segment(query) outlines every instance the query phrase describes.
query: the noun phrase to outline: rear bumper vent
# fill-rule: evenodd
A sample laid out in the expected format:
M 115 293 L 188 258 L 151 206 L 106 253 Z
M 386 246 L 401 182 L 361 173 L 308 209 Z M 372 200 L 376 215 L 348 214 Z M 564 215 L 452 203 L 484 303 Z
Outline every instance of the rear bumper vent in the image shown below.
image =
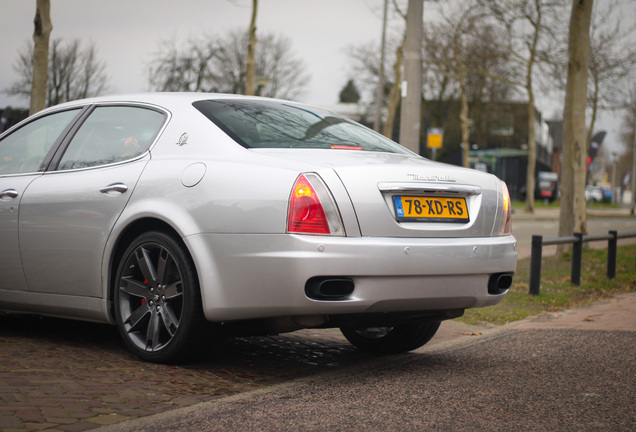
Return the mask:
M 338 277 L 331 276 L 327 277 L 313 277 L 308 280 L 305 286 L 305 292 L 308 297 L 315 300 L 342 300 L 348 298 L 353 293 L 355 286 L 353 279 L 346 277 Z

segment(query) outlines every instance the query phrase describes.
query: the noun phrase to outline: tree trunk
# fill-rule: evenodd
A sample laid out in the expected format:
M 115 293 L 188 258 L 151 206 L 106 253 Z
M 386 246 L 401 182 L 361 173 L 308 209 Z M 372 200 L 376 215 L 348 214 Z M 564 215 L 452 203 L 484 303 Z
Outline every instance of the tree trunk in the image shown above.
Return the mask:
M 401 44 L 396 53 L 396 60 L 393 67 L 394 77 L 394 82 L 390 92 L 388 105 L 387 108 L 387 118 L 384 127 L 384 135 L 392 140 L 395 119 L 400 100 L 400 86 L 402 79 L 401 72 L 406 41 L 406 30 L 405 32 Z
M 588 148 L 591 143 L 594 131 L 594 129 L 598 113 L 598 102 L 599 98 L 598 91 L 598 85 L 596 82 L 594 85 L 594 90 L 592 94 L 593 102 L 592 100 L 590 123 L 588 127 L 587 133 L 586 144 Z
M 590 58 L 590 40 L 589 33 L 592 10 L 593 0 L 573 0 L 569 31 L 569 63 L 568 67 L 564 114 L 564 139 L 561 190 L 561 206 L 559 226 L 559 236 L 570 236 L 574 232 L 587 233 L 587 227 L 585 201 L 585 188 L 587 148 L 586 111 L 588 69 Z M 567 251 L 569 247 L 559 246 L 559 254 Z
M 31 115 L 45 108 L 46 108 L 46 99 L 48 78 L 49 44 L 50 34 L 53 28 L 50 17 L 50 0 L 37 0 L 36 7 L 36 12 L 34 20 L 34 30 L 33 37 L 34 41 L 33 62 L 33 79 L 31 91 L 30 112 Z
M 525 210 L 534 214 L 535 186 L 536 150 L 536 137 L 535 133 L 536 121 L 536 116 L 534 104 L 534 98 L 531 75 L 532 73 L 532 68 L 529 68 L 527 89 L 528 95 L 528 156 L 526 180 L 526 206 Z
M 249 36 L 248 49 L 246 63 L 246 80 L 245 95 L 254 95 L 256 90 L 255 77 L 255 49 L 257 41 L 256 34 L 256 21 L 258 0 L 253 0 L 253 4 L 252 13 L 249 31 Z
M 465 82 L 465 75 L 463 72 L 460 76 L 461 102 L 460 119 L 462 142 L 462 165 L 465 167 L 469 167 L 469 155 L 470 149 L 469 132 L 470 122 L 468 117 L 469 111 L 467 92 Z

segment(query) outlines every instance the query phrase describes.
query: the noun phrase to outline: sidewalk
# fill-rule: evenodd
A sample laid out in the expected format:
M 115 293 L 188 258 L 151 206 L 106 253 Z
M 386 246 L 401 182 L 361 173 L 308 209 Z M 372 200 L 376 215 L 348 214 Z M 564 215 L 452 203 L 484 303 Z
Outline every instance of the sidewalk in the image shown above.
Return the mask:
M 535 208 L 534 214 L 519 209 L 513 210 L 512 217 L 513 222 L 516 220 L 558 220 L 560 215 L 560 207 L 554 207 L 546 208 L 544 207 Z M 586 212 L 588 217 L 629 217 L 631 214 L 631 209 L 626 207 L 616 208 L 597 208 L 589 207 Z

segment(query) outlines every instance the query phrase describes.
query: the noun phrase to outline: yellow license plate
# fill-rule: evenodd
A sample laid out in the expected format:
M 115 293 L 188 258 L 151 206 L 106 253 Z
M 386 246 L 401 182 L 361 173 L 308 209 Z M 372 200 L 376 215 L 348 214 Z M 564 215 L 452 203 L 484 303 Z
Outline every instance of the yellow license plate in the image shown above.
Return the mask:
M 468 211 L 465 198 L 429 197 L 398 196 L 393 197 L 397 218 L 400 221 L 444 222 L 452 222 L 465 223 L 469 221 Z

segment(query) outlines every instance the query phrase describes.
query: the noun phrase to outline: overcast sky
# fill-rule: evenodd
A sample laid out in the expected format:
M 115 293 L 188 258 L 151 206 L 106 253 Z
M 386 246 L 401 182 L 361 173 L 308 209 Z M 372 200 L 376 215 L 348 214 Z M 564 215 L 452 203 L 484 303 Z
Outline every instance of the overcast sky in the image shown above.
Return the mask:
M 53 25 L 52 39 L 72 40 L 77 38 L 95 43 L 98 59 L 105 62 L 111 93 L 128 93 L 149 91 L 147 64 L 164 40 L 173 38 L 185 42 L 188 38 L 204 34 L 222 35 L 231 30 L 249 28 L 252 0 L 51 0 L 51 14 Z M 337 103 L 339 92 L 351 76 L 346 54 L 348 46 L 365 43 L 379 44 L 381 33 L 381 11 L 383 0 L 260 0 L 257 21 L 258 32 L 274 32 L 290 38 L 295 56 L 303 60 L 311 76 L 305 95 L 299 99 L 304 102 L 322 105 Z M 32 37 L 36 0 L 0 0 L 0 90 L 6 89 L 18 78 L 13 68 L 18 56 L 18 52 Z M 608 129 L 607 142 L 616 141 L 622 113 L 602 116 L 597 129 Z M 563 105 L 559 97 L 556 101 L 541 97 L 537 105 L 547 118 L 553 118 Z M 0 106 L 28 107 L 28 101 L 0 93 Z M 425 5 L 425 20 L 435 19 L 432 3 Z M 392 22 L 394 28 L 399 25 L 399 18 Z M 633 7 L 628 14 L 634 15 Z
M 51 0 L 51 15 L 53 26 L 52 39 L 60 38 L 69 41 L 77 38 L 94 42 L 100 60 L 106 62 L 106 72 L 110 79 L 111 94 L 148 91 L 147 64 L 164 40 L 175 38 L 180 41 L 203 34 L 222 35 L 231 30 L 248 28 L 251 16 L 251 0 Z M 379 45 L 381 34 L 381 0 L 260 0 L 257 21 L 258 33 L 276 32 L 291 39 L 293 53 L 307 65 L 311 80 L 302 101 L 317 103 L 337 103 L 338 94 L 349 78 L 349 66 L 346 60 L 346 49 L 349 45 L 374 41 Z M 0 89 L 7 89 L 17 78 L 12 66 L 16 63 L 19 49 L 32 37 L 36 0 L 0 0 L 0 32 L 3 42 L 0 46 Z M 17 107 L 21 101 L 0 94 L 0 108 L 10 104 Z M 20 104 L 26 106 L 24 99 Z

